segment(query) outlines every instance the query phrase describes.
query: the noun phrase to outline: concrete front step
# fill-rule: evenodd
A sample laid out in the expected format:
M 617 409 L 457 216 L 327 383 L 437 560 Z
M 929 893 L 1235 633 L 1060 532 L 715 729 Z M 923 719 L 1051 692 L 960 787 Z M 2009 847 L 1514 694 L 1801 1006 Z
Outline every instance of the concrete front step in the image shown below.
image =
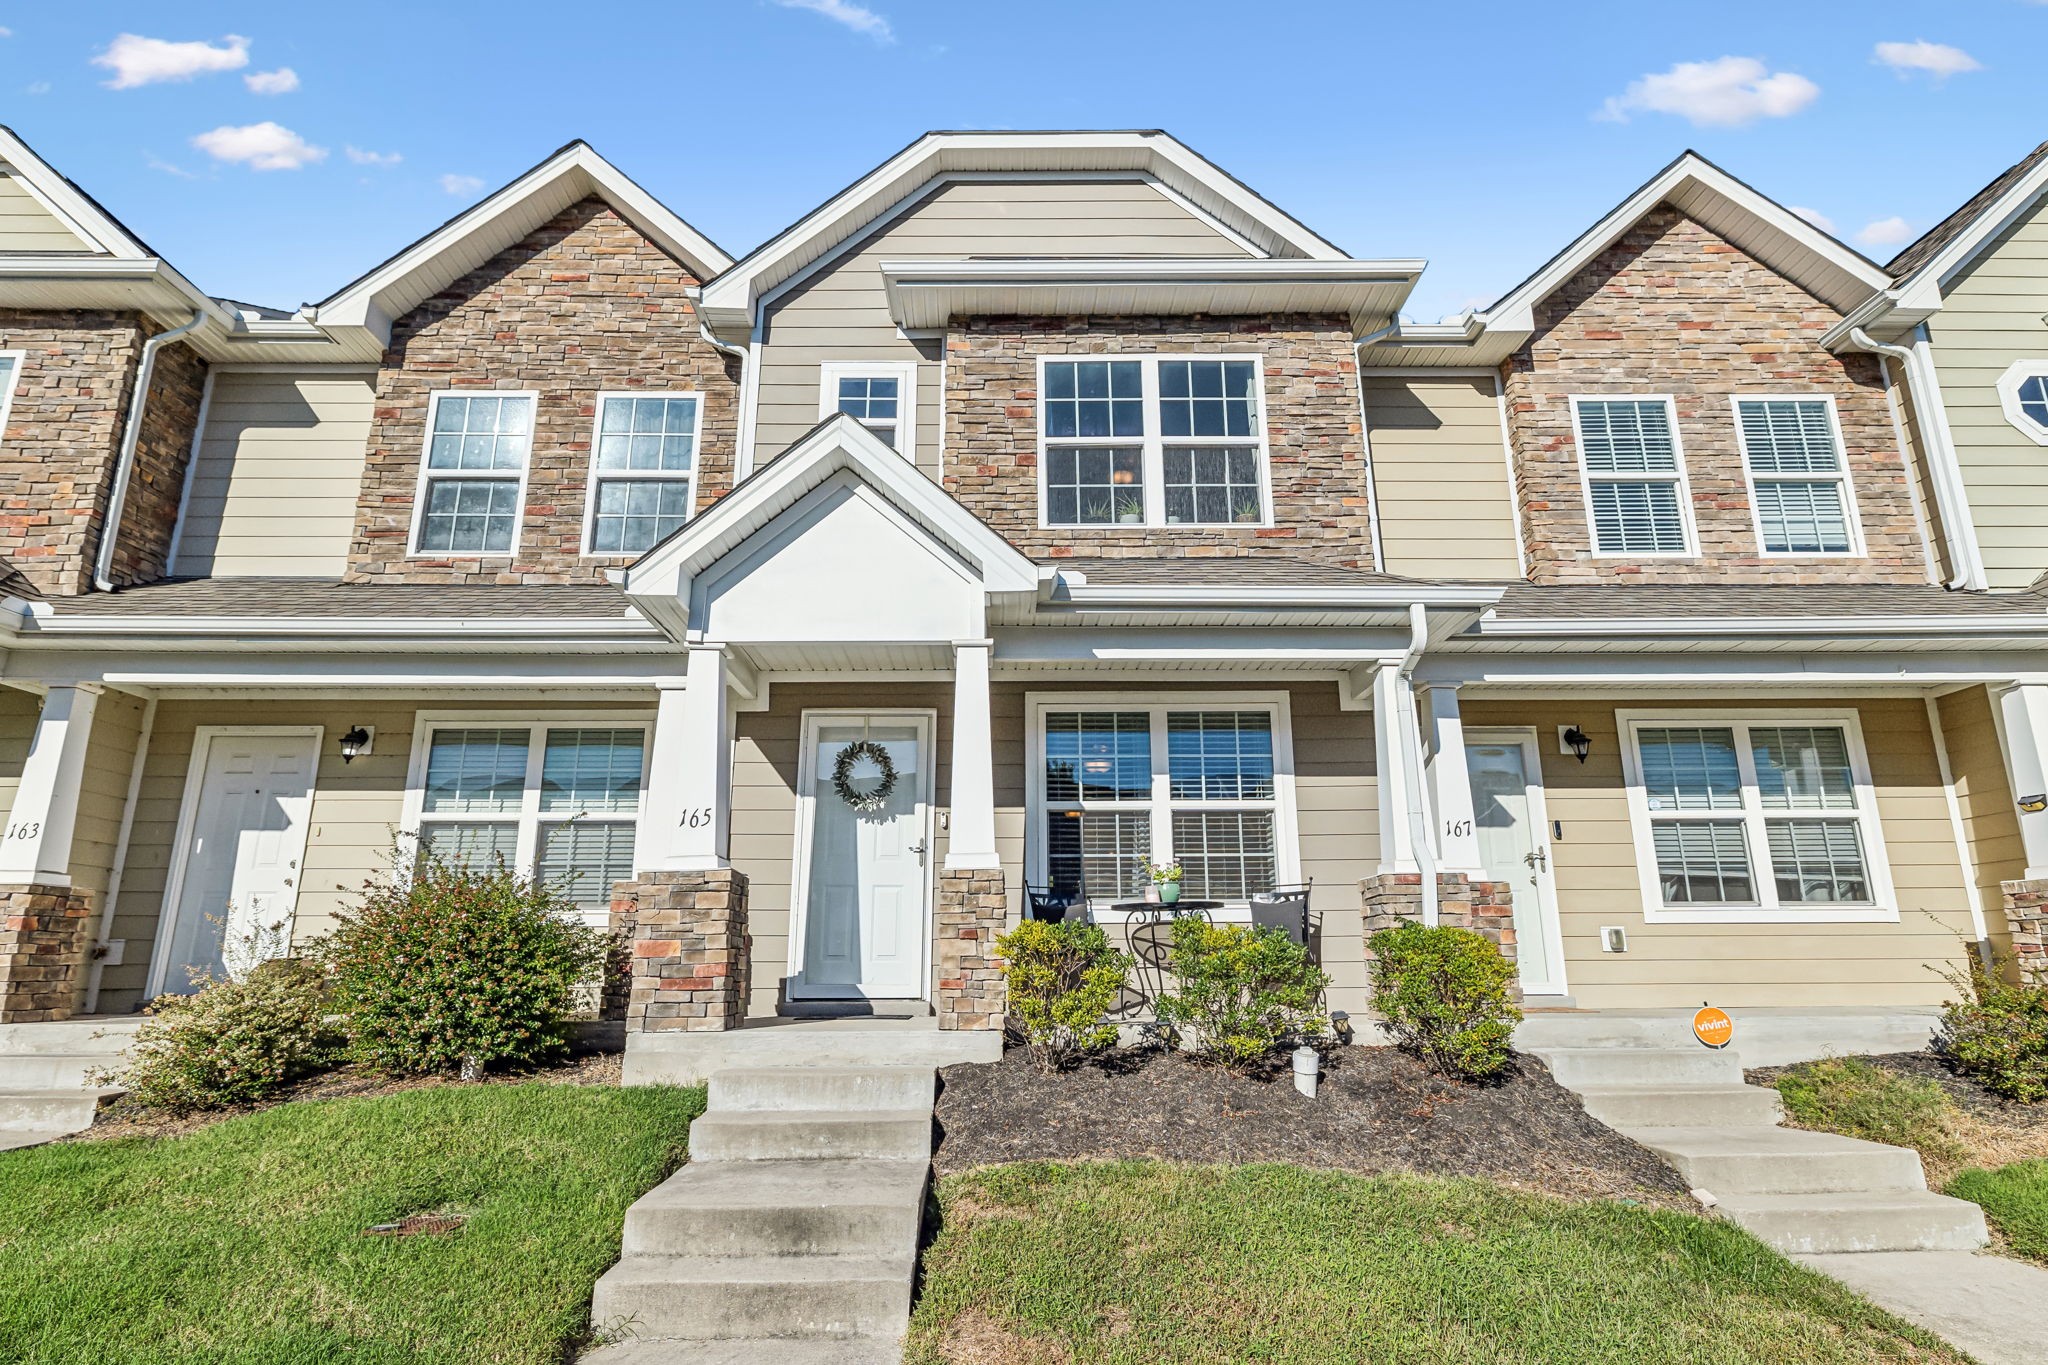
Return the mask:
M 0 1055 L 0 1089 L 12 1091 L 26 1090 L 87 1089 L 94 1085 L 93 1076 L 120 1070 L 123 1058 L 117 1053 L 89 1053 L 73 1054 L 38 1052 Z
M 1646 1127 L 1620 1130 L 1628 1137 L 1665 1157 L 1693 1189 L 1703 1189 L 1723 1199 L 1737 1195 L 1925 1190 L 1924 1175 L 1916 1151 L 1829 1134 L 1792 1129 L 1756 1126 L 1740 1128 Z
M 1988 1243 L 1988 1230 L 1982 1209 L 1973 1203 L 1927 1192 L 1910 1190 L 1814 1194 L 1740 1195 L 1722 1196 L 1714 1212 L 1741 1226 L 1785 1255 L 1886 1251 L 1945 1250 L 1973 1251 Z
M 714 1073 L 709 1080 L 708 1108 L 717 1111 L 836 1110 L 853 1111 L 931 1109 L 936 1096 L 936 1072 L 933 1068 L 904 1066 L 823 1066 L 736 1067 Z
M 874 1337 L 900 1333 L 909 1314 L 915 1258 L 915 1247 L 907 1245 L 891 1256 L 634 1256 L 621 1261 L 597 1281 L 591 1320 L 599 1331 L 622 1331 L 639 1336 L 706 1340 L 801 1336 Z
M 1690 1049 L 1610 1047 L 1583 1048 L 1545 1048 L 1533 1050 L 1560 1084 L 1573 1090 L 1637 1085 L 1658 1086 L 1739 1086 L 1744 1082 L 1741 1060 L 1733 1053 L 1696 1046 Z
M 0 1089 L 0 1132 L 39 1131 L 59 1135 L 82 1131 L 93 1124 L 102 1098 L 123 1093 L 118 1087 L 95 1087 L 76 1089 Z
M 931 1151 L 932 1111 L 928 1109 L 858 1111 L 800 1110 L 707 1112 L 692 1123 L 689 1138 L 693 1162 L 876 1159 L 927 1162 Z
M 1779 1066 L 1830 1056 L 1875 1054 L 1923 1050 L 1938 1025 L 1940 1010 L 1928 1007 L 1731 1008 L 1735 1029 L 1729 1049 L 1747 1067 Z M 1516 1029 L 1514 1043 L 1520 1050 L 1539 1053 L 1552 1049 L 1634 1048 L 1702 1050 L 1691 1029 L 1693 1008 L 1666 1010 L 1532 1011 Z
M 143 1020 L 140 1016 L 100 1016 L 48 1022 L 0 1024 L 0 1058 L 27 1054 L 48 1053 L 109 1056 L 121 1052 L 131 1043 Z
M 1769 1126 L 1780 1123 L 1783 1107 L 1776 1091 L 1735 1084 L 1731 1085 L 1701 1085 L 1585 1087 L 1578 1090 L 1587 1114 L 1617 1129 L 1658 1127 Z
M 903 1345 L 892 1336 L 840 1338 L 758 1338 L 723 1341 L 689 1341 L 673 1339 L 635 1339 L 600 1348 L 581 1357 L 577 1365 L 900 1365 Z
M 962 1063 L 991 1063 L 1002 1058 L 1002 1035 L 998 1030 L 940 1030 L 935 1019 L 756 1019 L 736 1030 L 629 1034 L 622 1069 L 622 1084 L 701 1084 L 721 1070 L 756 1067 L 905 1066 L 936 1068 Z
M 690 1164 L 631 1206 L 625 1218 L 624 1256 L 888 1254 L 916 1247 L 929 1167 L 915 1161 L 765 1162 Z

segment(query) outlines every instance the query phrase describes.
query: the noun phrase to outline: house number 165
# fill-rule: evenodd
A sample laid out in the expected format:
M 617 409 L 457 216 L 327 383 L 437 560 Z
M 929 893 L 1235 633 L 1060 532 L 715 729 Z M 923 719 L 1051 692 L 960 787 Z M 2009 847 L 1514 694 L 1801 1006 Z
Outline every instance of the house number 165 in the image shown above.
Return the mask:
M 681 822 L 684 827 L 694 829 L 703 827 L 712 823 L 713 813 L 712 808 L 708 807 L 690 808 L 683 816 Z

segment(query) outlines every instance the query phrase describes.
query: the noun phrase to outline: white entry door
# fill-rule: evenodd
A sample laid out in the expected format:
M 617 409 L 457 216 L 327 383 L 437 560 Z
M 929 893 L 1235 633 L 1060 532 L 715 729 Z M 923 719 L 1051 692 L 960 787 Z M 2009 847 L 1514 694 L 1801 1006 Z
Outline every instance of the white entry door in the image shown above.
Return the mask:
M 931 721 L 927 715 L 879 712 L 865 715 L 807 713 L 804 727 L 803 796 L 798 856 L 797 972 L 788 989 L 795 998 L 910 999 L 926 997 L 927 902 L 930 881 Z M 843 750 L 864 740 L 881 747 L 894 767 L 894 785 L 885 801 L 874 810 L 856 810 L 834 786 L 834 771 Z M 848 786 L 857 795 L 877 789 L 880 769 L 865 759 L 853 766 Z
M 1565 994 L 1565 976 L 1539 756 L 1532 730 L 1474 730 L 1465 733 L 1480 862 L 1489 879 L 1512 886 L 1517 962 L 1522 990 L 1529 995 Z
M 151 990 L 190 993 L 195 972 L 217 978 L 242 972 L 256 961 L 288 951 L 301 874 L 321 731 L 302 727 L 285 730 L 200 730 L 196 736 L 166 914 L 168 933 L 160 932 Z

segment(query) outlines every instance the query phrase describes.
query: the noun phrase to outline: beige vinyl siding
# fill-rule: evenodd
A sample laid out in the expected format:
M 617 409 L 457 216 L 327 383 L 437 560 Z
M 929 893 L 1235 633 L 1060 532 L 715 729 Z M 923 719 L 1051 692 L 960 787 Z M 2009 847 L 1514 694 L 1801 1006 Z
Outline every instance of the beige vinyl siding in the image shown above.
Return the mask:
M 1363 378 L 1373 486 L 1386 572 L 1426 578 L 1520 578 L 1517 531 L 1495 381 L 1492 376 L 1376 377 Z
M 23 768 L 40 712 L 41 699 L 37 694 L 18 688 L 0 687 L 0 829 L 4 829 L 12 809 Z
M 941 428 L 942 342 L 935 338 L 916 343 L 901 336 L 889 313 L 878 267 L 880 260 L 1021 256 L 1164 256 L 1243 257 L 1246 251 L 1144 181 L 1023 180 L 953 183 L 940 187 L 898 217 L 851 245 L 840 258 L 778 300 L 768 312 L 759 382 L 755 460 L 769 460 L 819 421 L 818 366 L 827 361 L 917 362 L 917 457 L 921 466 L 937 472 Z
M 1702 1000 L 1735 1007 L 1926 1006 L 1947 998 L 1940 971 L 1958 964 L 1971 928 L 1967 893 L 1923 700 L 1914 696 L 1857 702 L 1900 912 L 1898 924 L 1657 924 L 1645 923 L 1633 835 L 1625 796 L 1615 702 L 1471 700 L 1463 709 L 1466 726 L 1534 725 L 1542 761 L 1548 815 L 1564 832 L 1551 841 L 1569 992 L 1585 1008 L 1695 1008 Z M 1555 735 L 1564 724 L 1578 724 L 1593 740 L 1585 765 L 1559 750 Z M 1619 705 L 1712 711 L 1730 702 L 1658 697 Z M 1613 955 L 1600 950 L 1599 929 L 1608 924 L 1626 928 L 1630 951 Z M 1788 712 L 1818 706 L 1841 710 L 1846 703 L 1786 700 Z
M 35 198 L 12 171 L 0 171 L 0 254 L 94 253 L 96 249 Z
M 372 372 L 300 371 L 219 371 L 215 376 L 183 524 L 176 573 L 197 576 L 297 575 L 338 578 L 346 567 L 363 473 L 374 398 Z
M 2005 913 L 2001 882 L 2025 877 L 2026 859 L 1989 690 L 1980 686 L 1944 695 L 1937 703 L 1970 859 L 1974 865 L 1974 887 L 1992 943 L 2000 948 L 2010 947 L 2010 929 Z
M 1942 309 L 1930 322 L 1935 363 L 1991 588 L 2025 588 L 2048 567 L 2048 447 L 2037 444 L 2007 422 L 1996 386 L 1999 378 L 2016 360 L 2048 360 L 2048 328 L 2041 320 L 2048 311 L 2048 199 L 2042 200 L 1989 246 L 1945 289 Z

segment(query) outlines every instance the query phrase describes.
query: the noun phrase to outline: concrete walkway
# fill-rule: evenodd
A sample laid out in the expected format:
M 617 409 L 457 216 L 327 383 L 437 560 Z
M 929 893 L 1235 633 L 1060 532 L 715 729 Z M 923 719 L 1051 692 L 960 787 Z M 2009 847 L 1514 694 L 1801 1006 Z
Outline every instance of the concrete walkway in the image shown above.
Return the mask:
M 1797 1256 L 1798 1261 L 1843 1283 L 1884 1308 L 1951 1342 L 1985 1365 L 2040 1365 L 2048 1360 L 2048 1270 L 2001 1257 L 1957 1251 L 1910 1251 Z
M 98 1069 L 116 1067 L 142 1021 L 135 1016 L 0 1025 L 0 1151 L 36 1145 L 90 1128 L 102 1099 L 122 1093 L 120 1088 L 90 1085 L 87 1075 Z

